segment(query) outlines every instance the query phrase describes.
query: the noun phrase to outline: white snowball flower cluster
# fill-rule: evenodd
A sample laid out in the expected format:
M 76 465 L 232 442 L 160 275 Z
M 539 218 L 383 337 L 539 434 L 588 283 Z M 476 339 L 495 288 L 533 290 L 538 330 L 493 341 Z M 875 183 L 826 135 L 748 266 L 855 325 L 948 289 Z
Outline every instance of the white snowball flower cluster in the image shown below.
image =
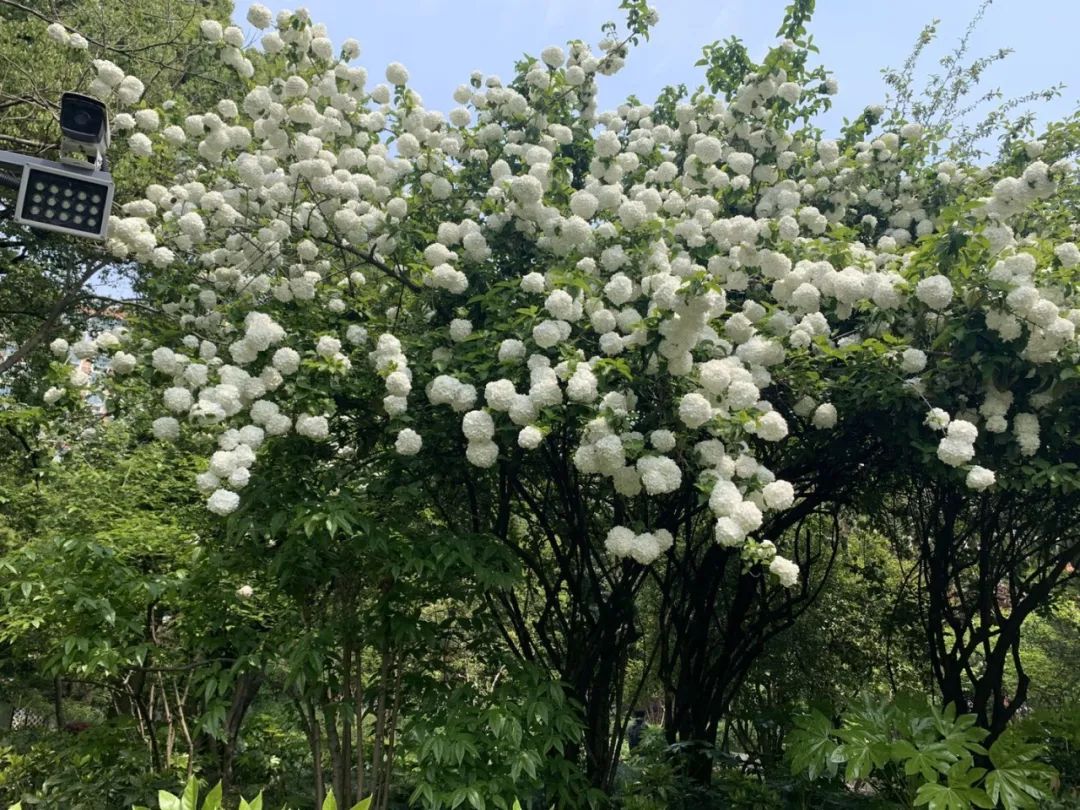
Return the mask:
M 329 424 L 327 418 L 321 415 L 299 414 L 296 419 L 296 430 L 297 434 L 316 441 L 323 441 L 327 439 L 329 435 Z
M 769 564 L 769 571 L 776 575 L 782 587 L 787 588 L 795 587 L 798 583 L 798 579 L 800 571 L 799 566 L 795 563 L 777 554 Z
M 973 458 L 975 454 L 974 443 L 978 434 L 977 428 L 970 422 L 960 419 L 954 419 L 948 423 L 946 435 L 940 440 L 937 450 L 937 455 L 940 460 L 950 466 L 957 467 L 965 464 Z
M 987 489 L 995 483 L 996 478 L 994 472 L 981 466 L 976 465 L 971 467 L 966 477 L 966 485 L 973 490 L 980 491 Z
M 185 425 L 223 435 L 248 429 L 248 449 L 292 431 L 320 442 L 357 425 L 352 413 L 328 418 L 298 392 L 315 391 L 366 412 L 365 426 L 403 456 L 425 452 L 419 433 L 462 430 L 469 464 L 490 469 L 500 457 L 497 433 L 507 437 L 506 453 L 536 462 L 557 446 L 604 496 L 624 498 L 629 514 L 683 487 L 710 485 L 715 540 L 731 549 L 749 548 L 767 510 L 790 508 L 796 491 L 759 461 L 784 455 L 791 431 L 811 442 L 838 440 L 839 407 L 856 430 L 859 415 L 832 357 L 919 377 L 896 383 L 896 410 L 942 431 L 938 459 L 957 468 L 973 462 L 976 430 L 1012 435 L 1025 456 L 1039 451 L 1039 404 L 1021 386 L 1011 395 L 973 383 L 983 402 L 957 401 L 947 375 L 927 374 L 926 346 L 947 366 L 952 344 L 939 351 L 933 337 L 955 322 L 1006 344 L 1010 361 L 1047 374 L 1076 357 L 1080 302 L 1053 274 L 1080 265 L 1080 248 L 1025 231 L 1024 212 L 1076 178 L 1072 165 L 1031 160 L 1013 176 L 988 176 L 953 163 L 910 172 L 903 149 L 930 136 L 915 125 L 902 123 L 849 145 L 790 128 L 790 110 L 829 89 L 778 69 L 749 73 L 730 101 L 679 103 L 665 124 L 648 105 L 628 103 L 605 113 L 595 109 L 597 78 L 621 67 L 621 49 L 549 48 L 512 84 L 481 76 L 453 93 L 457 108 L 446 114 L 426 108 L 398 62 L 385 68 L 385 82 L 371 86 L 351 40 L 336 55 L 328 31 L 298 11 L 277 16 L 255 3 L 246 16 L 260 34 L 268 76 L 257 77 L 241 29 L 210 20 L 199 25 L 208 48 L 235 71 L 244 92 L 184 115 L 170 108 L 124 110 L 113 119 L 132 154 L 175 153 L 179 174 L 124 203 L 105 244 L 114 257 L 169 272 L 191 268 L 166 306 L 185 338 L 151 349 L 53 341 L 56 358 L 91 359 L 104 350 L 116 375 L 147 367 L 164 406 L 153 427 L 154 436 L 174 440 Z M 968 277 L 928 265 L 917 246 L 947 226 L 942 200 L 978 195 L 977 245 L 989 245 L 990 259 Z M 228 470 L 222 459 L 198 481 L 218 513 L 232 512 L 250 463 Z M 107 60 L 96 60 L 90 91 L 123 104 L 137 104 L 143 83 Z M 647 561 L 670 545 L 661 533 L 624 530 L 607 543 L 615 556 Z M 753 558 L 789 588 L 798 580 L 798 566 L 771 553 Z M 866 360 L 858 350 L 885 335 L 898 346 Z M 584 158 L 570 173 L 559 149 L 572 143 Z M 47 30 L 56 43 L 73 38 L 61 27 Z M 983 486 L 987 474 L 969 468 L 972 487 Z
M 615 557 L 632 559 L 640 564 L 649 565 L 674 545 L 674 539 L 671 533 L 665 529 L 637 534 L 627 527 L 617 526 L 610 529 L 605 540 L 605 547 L 608 553 Z
M 420 435 L 410 428 L 405 428 L 400 431 L 395 442 L 395 449 L 398 454 L 406 456 L 413 456 L 420 452 L 422 445 L 422 439 Z

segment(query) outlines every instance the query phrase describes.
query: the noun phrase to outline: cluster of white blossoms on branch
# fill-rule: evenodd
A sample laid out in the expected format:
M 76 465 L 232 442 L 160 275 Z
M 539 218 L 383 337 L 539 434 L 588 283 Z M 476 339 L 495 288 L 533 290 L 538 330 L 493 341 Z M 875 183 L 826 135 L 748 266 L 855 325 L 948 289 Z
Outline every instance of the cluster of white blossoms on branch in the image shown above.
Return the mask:
M 1027 409 L 1012 420 L 1016 445 L 1028 456 L 1039 447 L 1037 410 L 1050 405 L 1047 396 L 1016 403 L 984 381 L 960 395 L 937 373 L 945 330 L 977 317 L 1016 363 L 1034 367 L 1075 357 L 1080 308 L 1054 274 L 1080 262 L 1074 243 L 1051 245 L 1026 229 L 1024 216 L 1076 176 L 1071 163 L 1033 160 L 1020 173 L 990 182 L 978 167 L 925 162 L 922 127 L 908 123 L 859 141 L 820 140 L 794 123 L 800 105 L 836 88 L 818 78 L 801 85 L 790 41 L 778 44 L 773 68 L 750 71 L 729 100 L 704 94 L 666 106 L 627 103 L 605 113 L 595 108 L 596 80 L 622 65 L 624 45 L 607 39 L 596 54 L 581 42 L 548 50 L 510 84 L 477 73 L 453 94 L 458 107 L 447 114 L 425 108 L 396 62 L 374 86 L 365 69 L 351 64 L 359 45 L 333 49 L 326 29 L 301 11 L 276 15 L 254 5 L 248 19 L 260 29 L 266 80 L 256 83 L 240 29 L 206 21 L 201 34 L 247 85 L 246 95 L 180 119 L 169 110 L 132 113 L 130 149 L 164 153 L 179 169 L 175 183 L 151 186 L 113 221 L 107 245 L 114 255 L 190 279 L 166 307 L 185 336 L 178 345 L 154 347 L 149 359 L 163 408 L 153 434 L 175 440 L 187 425 L 218 431 L 219 444 L 199 482 L 216 514 L 233 512 L 264 442 L 288 433 L 345 446 L 332 394 L 381 392 L 362 420 L 403 458 L 423 453 L 428 430 L 458 435 L 468 463 L 483 470 L 511 457 L 554 451 L 548 436 L 573 437 L 568 451 L 576 471 L 626 503 L 627 524 L 649 513 L 641 506 L 695 486 L 706 489 L 717 544 L 743 549 L 770 516 L 796 503 L 796 489 L 761 462 L 764 450 L 781 459 L 784 443 L 841 437 L 851 396 L 831 374 L 834 353 L 889 334 L 894 346 L 873 361 L 897 378 L 897 397 L 932 403 L 926 430 L 944 430 L 937 454 L 977 491 L 994 485 L 994 472 L 974 465 L 983 432 L 1008 435 L 1010 409 Z M 949 276 L 919 247 L 941 231 L 942 191 L 981 198 L 965 228 L 987 244 L 987 267 L 964 278 Z M 672 547 L 673 535 L 641 523 L 612 527 L 604 543 L 610 554 L 648 564 Z M 798 581 L 798 566 L 758 544 L 752 557 L 788 588 Z M 97 62 L 95 88 L 130 98 L 137 85 Z M 317 412 L 293 381 L 327 393 Z

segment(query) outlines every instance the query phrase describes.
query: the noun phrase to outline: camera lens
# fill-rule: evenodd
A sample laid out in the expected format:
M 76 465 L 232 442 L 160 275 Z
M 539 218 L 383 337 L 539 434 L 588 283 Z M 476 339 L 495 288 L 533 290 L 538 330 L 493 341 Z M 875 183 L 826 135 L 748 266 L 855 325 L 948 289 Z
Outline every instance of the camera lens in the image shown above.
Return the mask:
M 66 136 L 85 143 L 94 143 L 101 135 L 102 130 L 106 125 L 106 110 L 101 102 L 91 98 L 69 93 L 62 96 L 61 103 L 60 126 Z

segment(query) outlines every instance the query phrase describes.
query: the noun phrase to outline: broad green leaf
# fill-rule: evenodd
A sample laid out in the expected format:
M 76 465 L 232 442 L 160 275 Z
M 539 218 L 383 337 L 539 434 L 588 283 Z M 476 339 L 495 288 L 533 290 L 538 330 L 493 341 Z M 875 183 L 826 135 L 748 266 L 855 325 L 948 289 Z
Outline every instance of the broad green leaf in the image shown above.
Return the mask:
M 833 736 L 835 730 L 831 721 L 817 709 L 796 719 L 796 728 L 789 734 L 788 739 L 792 774 L 806 772 L 811 781 L 824 771 L 835 772 L 837 763 L 833 756 L 838 746 Z
M 220 780 L 210 791 L 204 800 L 202 810 L 220 810 L 222 799 L 222 785 Z
M 353 806 L 352 810 L 369 810 L 372 801 L 372 797 L 370 796 L 364 799 L 363 799 L 357 803 Z
M 159 810 L 182 810 L 181 802 L 180 798 L 163 790 L 158 793 Z
M 325 798 L 321 810 L 337 810 L 336 800 L 332 791 L 329 791 Z
M 1048 800 L 1054 768 L 1035 760 L 1042 752 L 1041 746 L 1023 742 L 1010 733 L 1005 733 L 991 746 L 989 754 L 994 768 L 986 778 L 986 789 L 993 801 L 1000 804 L 1007 810 L 1041 806 Z
M 935 782 L 940 774 L 946 772 L 958 758 L 943 742 L 937 742 L 917 748 L 907 741 L 900 741 L 894 745 L 894 754 L 904 761 L 904 773 L 910 776 L 920 774 L 927 783 Z
M 969 787 L 945 785 L 934 783 L 925 783 L 917 790 L 914 806 L 928 805 L 929 810 L 969 810 L 973 806 L 983 808 L 990 808 L 994 806 L 987 795 L 981 789 Z

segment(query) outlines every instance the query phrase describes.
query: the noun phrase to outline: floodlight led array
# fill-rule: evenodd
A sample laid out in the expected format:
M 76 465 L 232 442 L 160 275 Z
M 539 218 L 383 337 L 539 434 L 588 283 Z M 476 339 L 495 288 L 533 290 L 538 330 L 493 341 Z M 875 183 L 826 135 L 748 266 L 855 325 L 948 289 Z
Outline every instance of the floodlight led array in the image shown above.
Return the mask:
M 85 237 L 104 239 L 114 190 L 111 176 L 104 172 L 71 168 L 50 162 L 42 161 L 25 165 L 15 212 L 15 221 L 30 226 Z

